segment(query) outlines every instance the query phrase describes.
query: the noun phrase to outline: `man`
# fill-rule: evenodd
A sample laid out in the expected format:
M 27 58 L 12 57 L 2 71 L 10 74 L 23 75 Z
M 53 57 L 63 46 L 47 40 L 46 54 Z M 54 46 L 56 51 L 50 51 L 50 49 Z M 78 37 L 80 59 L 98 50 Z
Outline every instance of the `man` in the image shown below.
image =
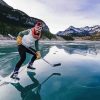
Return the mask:
M 33 67 L 32 66 L 33 63 L 36 59 L 40 59 L 41 57 L 41 56 L 38 45 L 38 41 L 41 37 L 41 33 L 43 25 L 43 23 L 39 21 L 37 22 L 36 22 L 35 26 L 33 28 L 20 32 L 17 37 L 18 50 L 20 57 L 20 59 L 16 65 L 13 73 L 11 76 L 12 79 L 16 79 L 19 80 L 18 76 L 18 72 L 21 66 L 25 60 L 26 58 L 26 53 L 32 54 L 33 56 L 27 67 L 27 69 L 32 70 L 36 69 Z M 34 50 L 32 47 L 34 43 L 35 47 Z

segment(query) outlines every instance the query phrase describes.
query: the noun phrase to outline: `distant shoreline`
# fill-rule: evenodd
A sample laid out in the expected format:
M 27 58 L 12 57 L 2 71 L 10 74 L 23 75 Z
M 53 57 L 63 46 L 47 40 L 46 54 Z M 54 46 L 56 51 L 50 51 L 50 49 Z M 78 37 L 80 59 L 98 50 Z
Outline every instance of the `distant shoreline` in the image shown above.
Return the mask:
M 68 43 L 66 42 L 71 43 L 73 42 L 78 43 L 83 42 L 81 43 L 88 42 L 100 42 L 100 41 L 93 41 L 89 40 L 77 41 L 79 40 L 75 41 L 76 40 L 72 41 L 62 41 L 50 40 L 41 40 L 38 42 L 42 42 L 40 43 L 45 42 L 58 42 L 59 43 L 64 42 Z M 5 43 L 16 43 L 16 40 L 0 40 L 0 44 Z
M 11 38 L 13 37 L 9 35 L 7 36 L 3 36 L 5 35 L 0 34 L 0 40 L 4 40 L 7 41 L 5 40 L 9 41 L 7 40 L 12 41 L 16 40 L 16 38 L 15 37 Z M 43 38 L 39 40 L 42 41 L 66 41 L 66 40 L 62 38 L 57 36 L 56 38 L 58 39 L 52 38 L 51 40 L 47 38 L 43 39 Z
M 0 34 L 0 40 L 11 40 L 11 38 L 7 36 L 2 36 L 4 35 Z
M 64 42 L 70 41 L 68 42 L 74 41 L 72 42 L 76 41 L 75 42 L 81 41 L 79 42 L 90 41 L 100 41 L 100 39 L 96 40 L 92 40 L 79 38 L 75 38 L 75 40 L 65 40 L 60 37 L 57 37 L 57 39 L 54 39 L 54 38 L 50 40 L 46 38 L 47 39 L 40 39 L 40 42 L 45 42 L 43 41 L 50 42 L 61 42 L 59 41 Z M 8 41 L 9 42 L 16 42 L 16 40 L 8 36 L 4 36 L 0 34 L 0 42 L 3 42 L 1 41 L 6 42 Z

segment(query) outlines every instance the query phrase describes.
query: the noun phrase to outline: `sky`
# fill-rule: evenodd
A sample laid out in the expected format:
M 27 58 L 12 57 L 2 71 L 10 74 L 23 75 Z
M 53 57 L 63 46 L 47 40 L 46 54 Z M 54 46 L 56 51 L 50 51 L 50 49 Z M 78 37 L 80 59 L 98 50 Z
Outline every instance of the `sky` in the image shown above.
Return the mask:
M 69 27 L 70 26 L 79 27 L 77 28 L 82 27 L 89 26 L 100 25 L 100 0 L 4 0 L 7 4 L 11 6 L 15 9 L 18 9 L 24 12 L 30 16 L 33 17 L 38 18 L 44 21 L 48 26 L 51 32 L 55 34 L 56 33 L 59 31 L 63 31 Z

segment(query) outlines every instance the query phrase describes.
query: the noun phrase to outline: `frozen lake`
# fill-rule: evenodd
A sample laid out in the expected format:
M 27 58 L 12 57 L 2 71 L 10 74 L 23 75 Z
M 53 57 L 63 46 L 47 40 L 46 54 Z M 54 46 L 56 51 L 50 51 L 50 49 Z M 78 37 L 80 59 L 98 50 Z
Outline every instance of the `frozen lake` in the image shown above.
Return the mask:
M 61 63 L 61 66 L 57 67 L 52 67 L 44 61 L 41 59 L 35 61 L 33 65 L 36 69 L 33 73 L 28 72 L 25 70 L 19 74 L 20 79 L 21 77 L 20 83 L 14 84 L 7 84 L 0 86 L 0 100 L 51 100 L 100 100 L 100 43 L 99 41 L 89 42 L 91 41 L 83 42 L 51 42 L 47 41 L 49 42 L 42 42 L 40 43 L 41 47 L 40 47 L 42 55 L 42 57 L 52 64 Z M 0 73 L 1 77 L 4 77 L 10 74 L 13 70 L 19 58 L 17 47 L 15 42 L 8 41 L 4 42 L 0 41 Z M 27 67 L 27 64 L 29 60 L 30 60 L 32 56 L 27 54 L 27 58 L 22 67 L 23 68 Z M 57 74 L 57 73 L 61 74 L 60 76 L 55 74 Z

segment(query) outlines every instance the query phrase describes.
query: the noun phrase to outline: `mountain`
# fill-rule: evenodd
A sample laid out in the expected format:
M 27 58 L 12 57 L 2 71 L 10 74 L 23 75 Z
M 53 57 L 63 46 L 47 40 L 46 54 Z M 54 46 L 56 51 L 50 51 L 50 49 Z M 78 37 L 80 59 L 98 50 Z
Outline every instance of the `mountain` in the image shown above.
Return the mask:
M 57 35 L 62 36 L 90 36 L 96 33 L 99 33 L 100 31 L 100 25 L 96 25 L 92 27 L 86 26 L 87 27 L 78 28 L 71 26 L 64 31 L 61 31 L 57 32 Z
M 41 19 L 39 19 L 32 17 L 29 16 L 25 13 L 17 9 L 14 9 L 14 8 L 10 6 L 2 0 L 0 0 L 0 21 L 12 24 L 17 26 L 21 26 L 24 27 L 29 28 L 33 27 L 36 21 L 39 20 Z M 44 24 L 44 30 L 49 31 L 49 29 L 47 25 L 46 25 L 44 21 L 41 20 L 43 22 Z
M 7 7 L 11 8 L 13 7 L 11 7 L 6 3 L 2 0 L 0 0 L 0 4 Z
M 0 0 L 0 39 L 4 39 L 4 37 L 7 37 L 8 39 L 8 35 L 11 34 L 13 36 L 17 36 L 19 32 L 25 30 L 29 28 L 32 28 L 36 22 L 37 21 L 42 21 L 44 25 L 43 26 L 43 31 L 42 29 L 43 36 L 42 34 L 42 39 L 53 39 L 57 37 L 51 33 L 48 26 L 46 24 L 43 20 L 33 17 L 28 16 L 27 14 L 22 11 L 18 10 L 19 9 L 14 9 L 14 8 L 10 6 L 2 0 Z

